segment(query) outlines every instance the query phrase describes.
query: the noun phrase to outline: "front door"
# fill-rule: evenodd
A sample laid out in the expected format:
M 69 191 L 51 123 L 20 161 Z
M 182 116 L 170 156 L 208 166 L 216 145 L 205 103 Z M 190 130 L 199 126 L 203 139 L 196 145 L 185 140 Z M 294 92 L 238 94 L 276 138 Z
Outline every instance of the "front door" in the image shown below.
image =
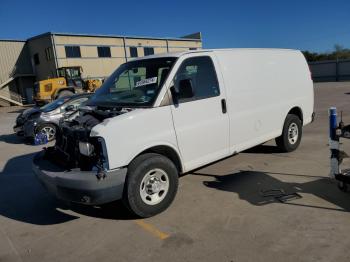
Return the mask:
M 172 106 L 172 111 L 175 130 L 180 151 L 186 171 L 193 169 L 217 160 L 226 156 L 229 154 L 229 119 L 226 110 L 225 97 L 223 88 L 220 88 L 214 65 L 210 56 L 196 56 L 184 60 L 178 70 L 173 81 L 175 90 L 178 90 L 177 95 L 177 103 Z M 189 79 L 192 84 L 193 96 L 188 98 L 188 94 L 181 94 L 180 84 L 181 80 L 185 80 Z

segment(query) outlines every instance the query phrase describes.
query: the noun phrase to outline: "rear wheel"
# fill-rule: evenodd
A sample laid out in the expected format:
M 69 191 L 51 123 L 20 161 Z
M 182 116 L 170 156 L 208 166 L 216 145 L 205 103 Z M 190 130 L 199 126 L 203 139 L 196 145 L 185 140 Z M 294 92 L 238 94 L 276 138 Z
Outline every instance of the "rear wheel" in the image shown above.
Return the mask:
M 297 116 L 293 114 L 288 114 L 285 120 L 285 122 L 283 128 L 282 134 L 280 137 L 276 138 L 276 143 L 279 148 L 284 152 L 290 152 L 295 150 L 299 145 L 301 141 L 302 133 L 302 123 L 298 116 Z
M 39 127 L 37 131 L 37 133 L 41 133 L 40 132 L 46 135 L 48 141 L 51 141 L 55 139 L 56 133 L 56 126 L 48 123 L 49 124 L 44 124 Z
M 178 173 L 177 169 L 172 161 L 166 157 L 155 153 L 147 153 L 136 158 L 129 166 L 124 192 L 123 200 L 126 205 L 132 212 L 141 217 L 149 217 L 157 214 L 168 208 L 174 199 L 177 192 L 178 184 Z
M 74 93 L 73 92 L 68 90 L 63 90 L 65 91 L 62 91 L 58 94 L 56 98 L 67 97 L 72 96 Z

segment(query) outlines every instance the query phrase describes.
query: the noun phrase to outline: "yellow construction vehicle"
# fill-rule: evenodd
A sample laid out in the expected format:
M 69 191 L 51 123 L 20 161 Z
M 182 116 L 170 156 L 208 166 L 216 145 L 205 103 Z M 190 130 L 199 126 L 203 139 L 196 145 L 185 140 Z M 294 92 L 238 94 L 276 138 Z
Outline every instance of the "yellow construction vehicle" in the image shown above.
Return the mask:
M 58 78 L 52 78 L 45 80 L 39 81 L 34 84 L 34 99 L 37 104 L 41 104 L 50 102 L 60 97 L 70 96 L 76 93 L 89 92 L 93 92 L 102 85 L 103 81 L 102 79 L 91 79 L 83 80 L 81 76 L 82 68 L 78 66 L 76 67 L 62 67 L 57 70 L 58 74 Z

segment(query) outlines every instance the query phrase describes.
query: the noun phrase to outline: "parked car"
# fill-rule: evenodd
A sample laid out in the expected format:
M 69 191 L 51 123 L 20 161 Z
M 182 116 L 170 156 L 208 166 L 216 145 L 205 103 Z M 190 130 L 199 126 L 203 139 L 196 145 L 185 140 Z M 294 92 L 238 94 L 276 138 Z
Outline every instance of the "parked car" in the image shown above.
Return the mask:
M 56 135 L 57 127 L 61 118 L 65 115 L 69 115 L 76 111 L 83 102 L 87 101 L 91 94 L 89 92 L 84 94 L 75 95 L 68 97 L 63 97 L 41 107 L 36 107 L 28 109 L 24 111 L 17 117 L 16 121 L 16 125 L 14 127 L 14 132 L 18 135 L 27 138 L 33 139 L 37 133 L 41 132 L 46 134 L 48 142 L 54 140 Z
M 156 55 L 138 59 L 125 63 L 118 68 L 79 112 L 79 116 L 72 120 L 63 122 L 55 146 L 40 153 L 34 158 L 33 169 L 39 179 L 49 191 L 59 198 L 89 205 L 97 205 L 120 199 L 138 216 L 149 217 L 165 210 L 174 199 L 177 191 L 179 174 L 188 172 L 213 162 L 274 139 L 281 151 L 288 152 L 295 150 L 299 145 L 302 135 L 302 127 L 313 121 L 314 92 L 310 73 L 306 60 L 300 51 L 271 49 L 229 49 L 227 50 L 211 50 L 189 51 L 181 53 Z

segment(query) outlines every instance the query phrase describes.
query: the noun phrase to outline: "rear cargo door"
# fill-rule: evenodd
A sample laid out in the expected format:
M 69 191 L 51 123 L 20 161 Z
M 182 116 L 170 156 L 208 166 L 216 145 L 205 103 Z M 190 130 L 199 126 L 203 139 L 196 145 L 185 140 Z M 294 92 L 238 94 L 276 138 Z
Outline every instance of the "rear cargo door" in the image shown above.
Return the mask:
M 226 156 L 229 154 L 229 120 L 226 107 L 225 93 L 222 85 L 220 89 L 221 80 L 217 75 L 215 68 L 215 60 L 210 56 L 202 56 L 189 57 L 183 61 L 176 74 L 173 81 L 175 93 L 177 98 L 176 103 L 171 106 L 175 131 L 179 147 L 186 171 L 196 168 L 214 161 Z M 189 98 L 188 94 L 181 94 L 181 90 L 180 85 L 182 80 L 190 80 L 193 92 L 193 96 Z

